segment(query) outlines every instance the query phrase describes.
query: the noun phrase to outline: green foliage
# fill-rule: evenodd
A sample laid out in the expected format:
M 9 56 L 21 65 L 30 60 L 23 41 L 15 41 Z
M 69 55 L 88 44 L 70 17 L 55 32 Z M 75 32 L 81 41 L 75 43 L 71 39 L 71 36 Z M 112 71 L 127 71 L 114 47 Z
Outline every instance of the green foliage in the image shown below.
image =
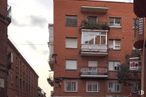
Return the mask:
M 117 75 L 119 83 L 123 83 L 124 85 L 128 85 L 129 84 L 128 81 L 130 78 L 129 77 L 129 73 L 130 71 L 128 66 L 125 66 L 125 64 L 123 64 L 120 66 L 120 70 L 119 70 Z
M 98 23 L 90 21 L 83 21 L 81 25 L 81 28 L 84 29 L 96 29 L 105 30 L 109 30 L 110 29 L 107 23 Z

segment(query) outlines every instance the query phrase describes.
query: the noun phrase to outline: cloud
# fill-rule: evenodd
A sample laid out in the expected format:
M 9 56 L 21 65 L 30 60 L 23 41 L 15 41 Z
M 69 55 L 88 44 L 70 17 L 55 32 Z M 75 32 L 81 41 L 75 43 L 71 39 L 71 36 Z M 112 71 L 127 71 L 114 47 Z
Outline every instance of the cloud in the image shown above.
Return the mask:
M 30 18 L 30 24 L 33 26 L 40 26 L 40 27 L 44 26 L 47 22 L 48 21 L 44 18 L 39 16 L 32 15 L 28 18 Z
M 53 6 L 53 0 L 33 0 L 36 2 L 40 5 L 40 4 L 44 7 L 48 8 L 52 8 Z
M 45 18 L 38 15 L 39 16 L 35 15 L 31 15 L 29 16 L 25 16 L 20 19 L 16 18 L 12 18 L 12 24 L 19 27 L 29 27 L 27 26 L 31 27 L 30 26 L 34 27 L 35 26 L 42 27 L 46 25 L 48 21 L 47 22 L 47 18 L 46 20 Z M 22 21 L 25 20 L 25 22 Z
M 26 45 L 30 45 L 28 46 L 34 50 L 37 50 L 37 48 L 32 42 L 27 40 L 26 43 Z
M 23 23 L 20 21 L 16 19 L 12 18 L 11 17 L 12 21 L 11 23 L 16 26 L 23 27 L 28 26 L 28 24 L 24 23 Z

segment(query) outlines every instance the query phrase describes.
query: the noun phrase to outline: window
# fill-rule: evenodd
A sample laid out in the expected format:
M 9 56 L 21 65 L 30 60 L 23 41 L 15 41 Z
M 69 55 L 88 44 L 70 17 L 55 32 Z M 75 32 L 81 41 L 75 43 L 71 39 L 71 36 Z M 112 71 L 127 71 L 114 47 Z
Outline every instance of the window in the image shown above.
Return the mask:
M 86 85 L 86 92 L 99 92 L 99 86 L 98 82 L 87 82 Z
M 98 62 L 96 61 L 88 61 L 88 67 L 90 72 L 94 74 L 94 73 L 97 74 L 97 66 Z
M 109 64 L 108 69 L 109 67 L 109 71 L 118 71 L 120 68 L 120 62 L 118 61 L 111 61 L 107 64 Z
M 121 41 L 119 40 L 109 40 L 109 47 L 110 49 L 119 50 L 121 49 Z
M 66 38 L 65 47 L 68 48 L 77 48 L 77 39 L 75 38 Z
M 77 61 L 75 60 L 66 60 L 65 67 L 66 70 L 77 70 Z
M 77 16 L 75 15 L 66 15 L 66 26 L 73 27 L 77 26 Z
M 140 83 L 136 82 L 133 81 L 131 87 L 132 94 L 133 93 L 137 93 L 140 89 Z
M 112 26 L 117 27 L 121 27 L 121 18 L 119 17 L 110 17 L 109 20 L 109 25 Z
M 88 16 L 87 19 L 88 22 L 96 24 L 97 20 L 97 16 Z
M 108 91 L 111 92 L 121 92 L 121 84 L 117 82 L 113 81 L 109 82 L 108 83 Z
M 100 44 L 107 44 L 107 36 L 105 32 L 91 32 L 93 33 L 89 32 L 82 32 L 82 44 L 93 44 L 91 45 Z
M 69 80 L 67 82 L 66 80 L 64 84 L 65 84 L 64 88 L 65 86 L 65 92 L 77 92 L 78 86 L 78 85 L 77 81 Z

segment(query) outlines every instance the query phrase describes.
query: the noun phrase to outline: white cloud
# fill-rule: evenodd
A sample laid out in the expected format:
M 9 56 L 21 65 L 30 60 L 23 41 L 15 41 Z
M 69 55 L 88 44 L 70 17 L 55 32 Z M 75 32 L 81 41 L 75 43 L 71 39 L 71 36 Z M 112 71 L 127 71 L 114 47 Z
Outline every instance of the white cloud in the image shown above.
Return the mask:
M 49 39 L 48 24 L 53 22 L 53 8 L 52 1 L 54 0 L 8 0 L 9 4 L 12 8 L 12 14 L 11 12 L 12 18 L 12 22 L 9 27 L 8 36 L 21 53 L 26 59 L 28 62 L 34 69 L 38 74 L 39 76 L 39 86 L 46 92 L 48 97 L 50 96 L 50 90 L 52 90 L 52 89 L 47 82 L 47 78 L 49 74 L 48 70 L 49 70 L 48 60 L 49 54 L 49 49 L 47 43 Z

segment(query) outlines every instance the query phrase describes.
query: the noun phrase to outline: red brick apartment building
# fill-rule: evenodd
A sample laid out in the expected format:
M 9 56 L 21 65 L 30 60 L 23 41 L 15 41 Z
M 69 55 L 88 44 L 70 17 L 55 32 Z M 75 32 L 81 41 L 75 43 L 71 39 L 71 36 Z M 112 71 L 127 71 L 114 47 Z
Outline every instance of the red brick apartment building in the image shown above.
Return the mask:
M 6 90 L 7 92 L 6 87 L 7 71 L 6 65 L 8 65 L 7 62 L 7 28 L 11 21 L 10 17 L 8 17 L 9 12 L 7 8 L 7 0 L 0 0 L 0 97 L 6 97 Z
M 49 64 L 52 71 L 54 71 L 54 77 L 47 78 L 50 85 L 54 87 L 52 94 L 53 97 L 132 97 L 139 96 L 138 93 L 140 87 L 138 83 L 130 78 L 133 76 L 127 76 L 128 81 L 132 84 L 125 85 L 119 82 L 118 72 L 121 70 L 122 66 L 128 66 L 128 70 L 130 70 L 130 74 L 139 75 L 134 77 L 140 80 L 140 73 L 135 71 L 139 71 L 140 64 L 139 57 L 135 55 L 133 49 L 133 45 L 135 41 L 135 32 L 136 17 L 133 12 L 133 3 L 116 2 L 112 2 L 93 0 L 54 0 L 54 24 L 49 26 L 50 32 L 49 30 L 50 39 L 49 43 L 50 49 L 50 57 Z M 125 78 L 125 76 L 122 77 Z
M 11 42 L 12 41 L 8 40 L 8 47 L 7 51 L 9 59 L 11 64 L 10 69 L 8 73 L 9 77 L 8 75 L 8 84 L 7 93 L 8 97 L 37 97 L 38 89 L 38 75 L 36 73 L 29 64 L 20 53 L 16 48 Z

